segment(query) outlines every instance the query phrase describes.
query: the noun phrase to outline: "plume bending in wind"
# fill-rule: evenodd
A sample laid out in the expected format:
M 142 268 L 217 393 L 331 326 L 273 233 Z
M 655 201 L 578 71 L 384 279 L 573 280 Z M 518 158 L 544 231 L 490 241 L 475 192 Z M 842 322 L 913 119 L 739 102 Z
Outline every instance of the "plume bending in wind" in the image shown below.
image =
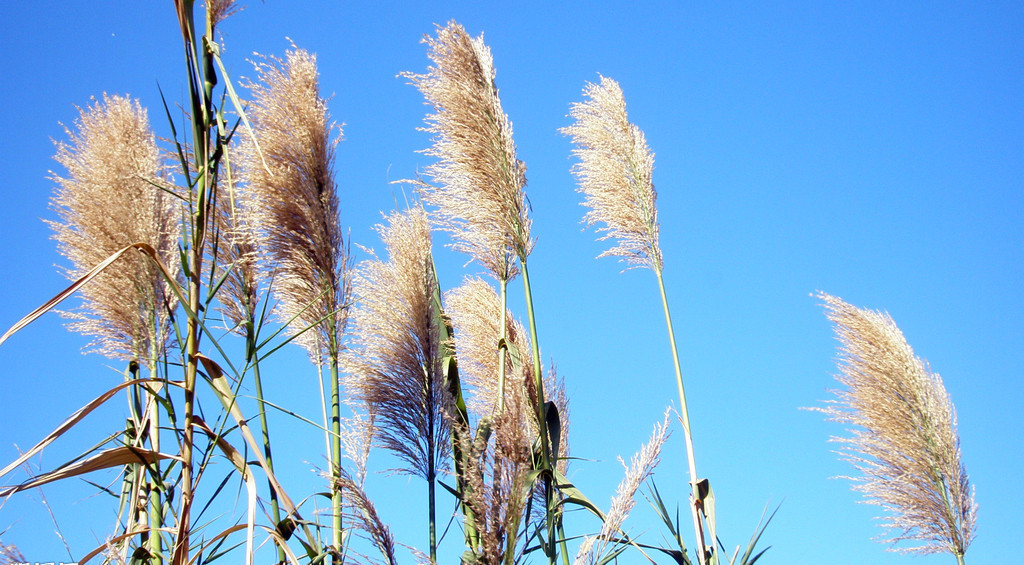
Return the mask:
M 376 441 L 394 453 L 408 465 L 399 470 L 433 480 L 436 470 L 444 468 L 450 449 L 448 421 L 445 417 L 448 398 L 441 369 L 440 336 L 432 303 L 436 283 L 433 274 L 429 221 L 423 209 L 415 208 L 403 213 L 391 213 L 377 229 L 388 252 L 387 261 L 375 257 L 360 264 L 354 278 L 354 290 L 358 299 L 352 312 L 350 333 L 353 339 L 346 355 L 347 383 L 355 398 L 366 403 L 376 422 Z
M 862 475 L 855 478 L 855 489 L 864 494 L 867 503 L 883 506 L 890 514 L 882 525 L 896 533 L 884 540 L 892 544 L 906 539 L 921 542 L 918 546 L 897 550 L 919 553 L 950 552 L 961 561 L 975 534 L 976 504 L 961 457 L 955 409 L 938 374 L 931 372 L 925 362 L 917 357 L 890 316 L 883 313 L 857 308 L 836 297 L 822 293 L 817 296 L 823 301 L 840 343 L 837 380 L 847 388 L 835 392 L 836 398 L 828 408 L 820 409 L 830 420 L 858 427 L 852 436 L 834 439 L 842 444 L 841 453 Z

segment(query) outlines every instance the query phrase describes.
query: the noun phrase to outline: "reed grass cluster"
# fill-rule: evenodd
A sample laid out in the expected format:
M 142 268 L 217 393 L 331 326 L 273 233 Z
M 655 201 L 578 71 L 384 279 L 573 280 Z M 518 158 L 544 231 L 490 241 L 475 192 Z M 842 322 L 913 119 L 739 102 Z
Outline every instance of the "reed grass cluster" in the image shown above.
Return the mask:
M 512 565 L 530 562 L 601 565 L 618 561 L 753 565 L 765 552 L 754 552 L 765 526 L 759 524 L 742 558 L 721 556 L 710 483 L 698 475 L 681 367 L 664 281 L 651 151 L 640 128 L 629 121 L 622 88 L 607 76 L 583 88 L 584 100 L 569 107 L 573 124 L 560 130 L 575 143 L 573 170 L 588 209 L 583 220 L 613 245 L 601 254 L 656 273 L 679 395 L 679 417 L 684 437 L 694 539 L 689 548 L 654 484 L 652 502 L 673 541 L 639 541 L 646 528 L 627 524 L 638 491 L 652 478 L 669 431 L 669 412 L 631 462 L 608 509 L 603 510 L 569 478 L 570 451 L 586 457 L 586 450 L 570 444 L 569 393 L 550 360 L 543 364 L 528 259 L 534 247 L 524 164 L 517 157 L 510 118 L 502 110 L 490 48 L 453 21 L 425 39 L 431 64 L 425 73 L 402 73 L 427 99 L 430 166 L 409 209 L 387 213 L 376 227 L 384 251 L 357 246 L 367 257 L 355 266 L 341 223 L 335 156 L 342 133 L 320 92 L 316 55 L 294 46 L 281 58 L 260 58 L 253 81 L 234 81 L 220 57 L 222 45 L 214 30 L 239 9 L 231 0 L 208 1 L 201 26 L 192 0 L 175 0 L 188 74 L 186 132 L 180 136 L 164 99 L 171 135 L 161 147 L 138 100 L 110 95 L 82 110 L 65 143 L 58 144 L 54 232 L 74 283 L 1 336 L 0 343 L 77 291 L 84 302 L 71 327 L 94 338 L 97 350 L 129 362 L 125 377 L 0 471 L 3 479 L 124 390 L 132 398 L 129 423 L 67 463 L 0 490 L 0 497 L 105 469 L 117 469 L 123 484 L 117 521 L 105 543 L 81 558 L 152 565 L 264 560 L 263 545 L 283 564 L 398 563 L 404 546 L 422 563 L 442 563 L 443 530 L 461 531 L 464 565 Z M 889 318 L 822 294 L 841 341 L 840 381 L 848 387 L 825 412 L 829 418 L 867 430 L 842 440 L 845 455 L 865 475 L 857 484 L 870 500 L 893 511 L 894 540 L 924 540 L 913 552 L 950 551 L 960 560 L 974 535 L 976 510 L 960 457 L 955 413 L 939 378 L 915 357 Z M 395 471 L 426 480 L 426 543 L 396 540 L 367 483 L 369 455 L 377 450 L 390 451 Z M 270 428 L 269 407 L 325 439 L 326 489 L 293 497 L 272 458 L 272 443 L 296 440 Z M 292 342 L 303 346 L 316 368 L 322 422 L 308 416 L 311 406 L 285 407 L 264 394 L 265 379 L 287 379 L 290 387 L 308 386 L 300 377 L 265 370 L 267 357 Z M 453 289 L 437 276 L 432 239 L 435 230 L 450 234 L 452 247 L 467 254 L 495 280 L 469 274 Z M 509 305 L 508 284 L 521 279 L 525 301 L 519 312 Z M 12 546 L 0 544 L 0 564 L 20 557 Z

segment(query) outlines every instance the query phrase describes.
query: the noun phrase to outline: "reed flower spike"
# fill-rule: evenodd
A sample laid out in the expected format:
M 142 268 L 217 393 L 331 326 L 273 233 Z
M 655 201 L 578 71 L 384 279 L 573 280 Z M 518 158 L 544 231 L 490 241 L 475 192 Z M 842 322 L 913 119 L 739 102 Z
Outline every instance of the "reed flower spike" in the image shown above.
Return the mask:
M 274 291 L 280 301 L 279 314 L 284 320 L 292 320 L 293 332 L 316 326 L 298 339 L 318 363 L 345 328 L 349 288 L 348 257 L 339 221 L 339 202 L 332 170 L 336 147 L 341 135 L 340 126 L 330 123 L 325 100 L 319 97 L 318 74 L 315 57 L 304 50 L 294 49 L 288 52 L 284 61 L 273 59 L 257 66 L 261 81 L 251 85 L 253 99 L 247 110 L 256 139 L 245 136 L 241 145 L 244 178 L 255 199 L 256 223 L 259 227 L 262 247 L 275 267 Z
M 836 297 L 822 293 L 817 296 L 823 301 L 840 343 L 837 380 L 847 388 L 835 392 L 836 398 L 829 407 L 821 409 L 832 421 L 857 426 L 851 437 L 836 438 L 842 445 L 840 453 L 861 473 L 854 488 L 864 494 L 867 503 L 882 506 L 890 513 L 883 525 L 896 533 L 883 541 L 894 544 L 904 540 L 920 542 L 917 546 L 896 550 L 923 554 L 949 552 L 961 562 L 975 534 L 976 506 L 961 457 L 955 410 L 938 374 L 932 373 L 925 362 L 917 357 L 891 318 L 887 314 L 857 308 Z
M 654 156 L 648 147 L 643 132 L 628 120 L 622 91 L 617 81 L 602 76 L 599 84 L 587 83 L 583 93 L 590 100 L 572 104 L 570 116 L 576 120 L 575 124 L 561 129 L 562 133 L 572 137 L 577 147 L 572 152 L 580 161 L 573 169 L 579 183 L 579 191 L 585 195 L 584 205 L 591 209 L 583 218 L 587 226 L 601 226 L 597 229 L 604 234 L 601 239 L 615 239 L 619 243 L 599 256 L 617 256 L 633 266 L 645 266 L 657 270 L 662 268 L 655 190 L 652 179 Z
M 447 420 L 444 416 L 447 397 L 441 367 L 439 334 L 432 306 L 434 287 L 429 221 L 424 211 L 415 208 L 403 213 L 394 213 L 386 218 L 387 224 L 376 226 L 389 253 L 387 261 L 375 258 L 361 263 L 355 274 L 354 286 L 358 301 L 352 312 L 350 334 L 354 337 L 346 354 L 347 383 L 355 398 L 366 403 L 375 418 L 377 442 L 397 455 L 406 464 L 398 471 L 433 480 L 437 470 L 444 468 L 450 449 Z
M 499 296 L 487 281 L 477 276 L 466 280 L 460 287 L 447 292 L 445 299 L 445 308 L 455 328 L 455 347 L 459 362 L 460 379 L 468 387 L 467 404 L 471 413 L 489 416 L 497 412 L 502 391 L 499 385 L 499 360 L 495 353 L 502 335 L 500 324 L 502 304 Z M 508 346 L 505 350 L 505 364 L 510 373 L 504 391 L 504 402 L 507 410 L 510 405 L 527 411 L 517 416 L 527 428 L 523 431 L 528 435 L 535 432 L 536 424 L 529 407 L 535 396 L 532 359 L 528 335 L 523 327 L 507 309 L 504 318 L 506 325 L 505 334 Z
M 223 194 L 218 197 L 223 200 L 216 208 L 218 244 L 217 248 L 222 260 L 217 262 L 218 279 L 223 278 L 221 305 L 220 310 L 229 329 L 241 335 L 246 335 L 249 323 L 255 325 L 261 294 L 260 288 L 266 273 L 258 268 L 258 228 L 253 191 L 242 190 L 232 181 L 228 181 Z M 228 178 L 233 179 L 231 165 L 221 165 L 229 173 Z
M 177 265 L 177 241 L 180 231 L 175 198 L 160 188 L 168 186 L 166 172 L 145 111 L 138 102 L 126 97 L 104 95 L 103 99 L 80 111 L 76 134 L 68 130 L 69 142 L 59 143 L 55 160 L 67 170 L 67 176 L 51 176 L 58 185 L 52 204 L 59 216 L 59 221 L 49 222 L 60 251 L 73 265 L 66 271 L 73 281 L 126 245 L 142 242 L 153 246 L 170 270 Z M 70 313 L 72 329 L 95 338 L 94 344 L 99 352 L 116 359 L 140 359 L 149 367 L 167 349 L 170 332 L 170 312 L 176 302 L 173 292 L 157 266 L 140 254 L 133 253 L 122 257 L 81 290 L 85 303 L 82 311 Z
M 424 199 L 435 208 L 439 225 L 453 234 L 455 249 L 466 252 L 492 272 L 498 280 L 509 280 L 517 274 L 516 259 L 525 259 L 533 247 L 525 192 L 525 164 L 517 158 L 511 124 L 501 107 L 491 54 L 482 37 L 471 38 L 459 24 L 452 22 L 437 31 L 437 37 L 423 40 L 430 46 L 429 58 L 435 63 L 426 74 L 403 73 L 423 94 L 436 113 L 427 116 L 425 131 L 435 134 L 433 147 L 425 152 L 440 160 L 426 170 L 438 186 L 428 186 L 424 191 Z
M 622 543 L 619 538 L 623 523 L 635 505 L 635 494 L 643 483 L 653 475 L 655 467 L 659 464 L 661 448 L 668 436 L 668 411 L 663 422 L 656 424 L 650 440 L 632 458 L 631 463 L 618 487 L 599 534 L 594 538 L 587 537 L 580 546 L 573 565 L 590 565 L 607 562 L 604 558 L 610 546 L 614 547 Z M 626 466 L 620 457 L 620 462 Z

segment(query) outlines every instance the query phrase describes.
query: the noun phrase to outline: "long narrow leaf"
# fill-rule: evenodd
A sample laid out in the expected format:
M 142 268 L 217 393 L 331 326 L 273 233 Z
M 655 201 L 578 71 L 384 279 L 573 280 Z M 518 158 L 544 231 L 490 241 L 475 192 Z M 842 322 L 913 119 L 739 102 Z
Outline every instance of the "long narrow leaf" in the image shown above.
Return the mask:
M 161 460 L 172 459 L 181 460 L 176 456 L 128 446 L 121 446 L 106 450 L 86 459 L 37 476 L 19 485 L 0 489 L 0 497 L 4 497 L 53 482 L 103 469 L 138 463 L 149 465 Z
M 276 492 L 282 505 L 288 514 L 301 523 L 302 521 L 296 506 L 280 485 L 262 453 L 262 445 L 256 441 L 243 414 L 234 401 L 234 395 L 227 383 L 222 370 L 218 364 L 202 354 L 195 356 L 202 364 L 209 377 L 207 381 L 211 384 L 221 403 L 230 413 L 235 420 L 244 438 L 267 477 L 268 481 Z M 307 538 L 313 539 L 305 526 Z
M 0 337 L 0 344 L 4 343 L 8 338 L 56 306 L 94 278 L 129 250 L 135 248 L 141 250 L 155 260 L 174 289 L 177 293 L 177 284 L 160 261 L 155 250 L 146 243 L 135 243 L 119 250 L 94 267 L 62 291 L 32 312 L 17 322 Z
M 45 438 L 0 471 L 0 477 L 6 476 L 9 472 L 25 463 L 28 459 L 38 453 L 70 429 L 90 413 L 123 389 L 140 383 L 157 382 L 165 382 L 158 379 L 135 379 L 118 384 L 81 408 L 73 414 Z M 166 384 L 181 386 L 178 382 L 167 382 Z

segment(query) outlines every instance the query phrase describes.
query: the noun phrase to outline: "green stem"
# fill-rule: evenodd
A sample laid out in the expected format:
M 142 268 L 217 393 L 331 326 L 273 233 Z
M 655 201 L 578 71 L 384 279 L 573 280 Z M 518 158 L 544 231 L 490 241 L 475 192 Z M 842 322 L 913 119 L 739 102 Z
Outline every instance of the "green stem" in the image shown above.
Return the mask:
M 534 379 L 537 397 L 536 410 L 542 445 L 542 456 L 546 464 L 544 468 L 550 468 L 550 453 L 545 414 L 545 402 L 542 370 L 532 296 L 526 261 L 521 259 L 521 273 L 523 278 L 527 313 L 530 332 Z
M 563 565 L 570 565 L 569 556 L 564 529 L 563 518 L 560 516 L 557 522 L 557 529 L 561 551 L 562 561 Z
M 199 351 L 200 329 L 197 317 L 200 311 L 202 264 L 207 216 L 206 212 L 207 202 L 213 187 L 209 169 L 210 139 L 209 95 L 199 89 L 199 83 L 205 82 L 201 75 L 192 9 L 192 2 L 187 2 L 187 13 L 181 23 L 184 35 L 187 61 L 189 69 L 190 99 L 193 110 L 193 152 L 197 171 L 195 205 L 191 219 L 191 243 L 190 256 L 186 266 L 188 273 L 188 305 L 192 314 L 188 319 L 185 352 L 184 415 L 182 446 L 182 490 L 178 529 L 179 534 L 172 559 L 173 565 L 183 565 L 189 563 L 190 510 L 194 498 L 193 472 L 194 410 L 197 363 L 196 355 Z M 204 61 L 210 57 L 209 53 L 203 50 Z
M 498 405 L 497 410 L 498 414 L 503 413 L 504 409 L 506 369 L 506 354 L 508 349 L 507 342 L 507 286 L 508 280 L 503 278 L 500 282 L 500 301 L 501 305 L 500 320 L 500 337 L 497 354 L 498 356 Z
M 341 460 L 340 390 L 339 386 L 339 347 L 334 316 L 328 322 L 330 334 L 329 338 L 331 409 L 331 472 L 332 512 L 332 563 L 339 565 L 343 562 L 342 557 L 343 538 L 342 519 L 342 493 L 340 480 Z
M 162 546 L 162 539 L 160 533 L 162 526 L 162 489 L 155 486 L 159 484 L 161 474 L 159 460 L 153 462 L 149 469 L 151 477 L 148 481 L 151 485 L 149 492 L 149 503 L 148 508 L 150 529 L 149 550 L 154 559 L 153 563 L 157 565 L 163 563 Z M 160 453 L 159 415 L 157 398 L 159 387 L 155 390 L 146 393 L 146 400 L 148 408 L 149 436 L 152 451 Z M 154 353 L 150 357 L 149 376 L 154 379 L 158 373 L 158 361 Z
M 255 347 L 254 320 L 251 315 L 246 333 L 247 347 L 247 361 L 253 363 L 253 371 L 263 443 L 265 460 L 269 471 L 273 474 L 274 470 L 273 466 L 268 422 L 265 408 L 260 369 Z M 268 479 L 273 520 L 276 528 L 281 522 L 278 495 L 273 483 Z M 278 556 L 278 563 L 285 563 L 286 556 L 283 548 L 278 546 L 277 550 Z
M 436 480 L 433 474 L 433 463 L 431 460 L 430 465 L 430 476 L 428 480 L 428 496 L 429 542 L 430 558 L 432 563 L 437 563 L 436 544 L 436 524 L 435 501 L 435 486 Z
M 958 562 L 958 565 L 965 565 L 965 562 L 963 554 L 955 554 L 956 557 Z
M 543 383 L 543 375 L 531 288 L 526 259 L 520 256 L 520 268 L 523 279 L 527 314 L 530 333 L 534 380 L 537 395 L 536 412 L 541 445 L 541 459 L 538 463 L 538 469 L 543 477 L 545 498 L 547 536 L 545 552 L 551 565 L 555 564 L 557 556 L 556 526 L 554 516 L 555 511 L 552 506 L 553 495 L 550 472 L 552 465 L 546 418 L 546 406 Z
M 700 565 L 706 565 L 705 552 L 706 545 L 698 509 L 700 499 L 691 430 L 678 353 L 663 277 L 661 269 L 656 267 L 655 271 L 659 285 L 675 371 L 676 381 L 680 402 L 680 417 L 682 422 L 690 477 L 691 492 L 691 512 L 694 524 L 695 533 L 698 544 L 696 551 Z

